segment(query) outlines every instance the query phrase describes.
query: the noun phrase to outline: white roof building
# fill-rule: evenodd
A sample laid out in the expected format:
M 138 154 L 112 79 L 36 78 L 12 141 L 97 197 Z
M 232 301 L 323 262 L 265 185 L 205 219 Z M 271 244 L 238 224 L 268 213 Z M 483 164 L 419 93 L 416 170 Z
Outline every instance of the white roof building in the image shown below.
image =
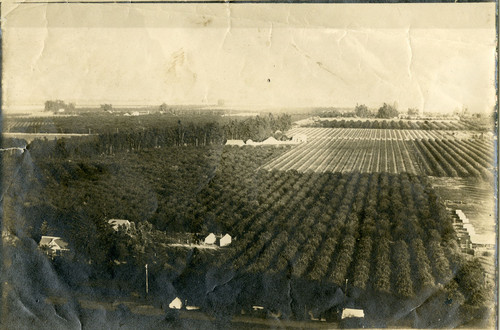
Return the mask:
M 270 137 L 268 138 L 261 143 L 261 144 L 266 145 L 273 145 L 280 144 L 280 141 L 276 140 L 274 137 Z
M 39 247 L 46 247 L 48 248 L 48 252 L 52 254 L 60 254 L 65 251 L 69 251 L 68 247 L 68 243 L 63 240 L 62 238 L 53 236 L 42 236 L 40 241 L 39 243 Z
M 227 140 L 225 145 L 229 145 L 244 146 L 245 144 L 246 143 L 242 140 Z
M 204 243 L 207 244 L 215 244 L 216 240 L 216 236 L 212 233 L 211 233 L 205 238 Z
M 342 314 L 341 319 L 352 318 L 364 318 L 364 310 L 362 309 L 345 308 L 342 312 Z
M 176 297 L 176 298 L 172 300 L 173 301 L 169 304 L 169 308 L 172 309 L 181 309 L 183 304 L 182 305 L 182 300 L 181 302 L 180 298 Z
M 220 239 L 219 243 L 220 247 L 222 247 L 230 245 L 232 241 L 232 237 L 228 234 L 226 234 Z

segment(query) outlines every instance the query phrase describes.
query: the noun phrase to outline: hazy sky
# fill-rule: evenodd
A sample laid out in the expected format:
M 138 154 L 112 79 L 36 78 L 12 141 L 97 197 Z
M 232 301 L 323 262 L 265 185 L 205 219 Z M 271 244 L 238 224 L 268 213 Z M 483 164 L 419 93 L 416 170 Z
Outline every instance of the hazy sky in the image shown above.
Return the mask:
M 44 4 L 2 5 L 4 54 L 4 104 L 11 109 L 26 105 L 42 105 L 46 99 L 61 99 L 81 105 L 109 102 L 115 104 L 214 104 L 223 99 L 226 105 L 245 106 L 352 106 L 362 102 L 374 108 L 384 102 L 398 102 L 400 109 L 415 107 L 429 111 L 450 111 L 465 106 L 474 111 L 491 111 L 495 103 L 494 75 L 495 65 L 495 3 L 476 4 L 330 5 L 247 4 L 165 5 L 120 5 Z

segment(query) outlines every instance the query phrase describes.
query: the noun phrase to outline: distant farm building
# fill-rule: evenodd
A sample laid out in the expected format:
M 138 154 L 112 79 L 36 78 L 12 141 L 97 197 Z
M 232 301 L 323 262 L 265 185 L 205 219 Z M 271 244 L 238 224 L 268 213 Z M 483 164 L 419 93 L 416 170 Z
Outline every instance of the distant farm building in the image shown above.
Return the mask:
M 297 143 L 303 143 L 307 142 L 307 136 L 304 134 L 297 134 L 292 137 L 292 142 Z
M 175 297 L 177 298 L 173 299 L 171 303 L 169 304 L 169 308 L 172 309 L 181 309 L 183 305 L 181 300 L 179 299 L 181 298 Z
M 225 145 L 231 145 L 240 146 L 244 146 L 245 144 L 246 143 L 242 140 L 227 140 L 227 141 Z
M 220 239 L 219 243 L 220 247 L 222 247 L 230 245 L 232 241 L 232 237 L 228 234 L 226 234 Z
M 47 253 L 48 254 L 52 256 L 59 256 L 69 251 L 68 247 L 68 243 L 63 240 L 63 239 L 59 237 L 49 236 L 42 236 L 40 241 L 39 243 L 39 247 L 43 249 L 46 249 Z
M 216 236 L 212 233 L 211 233 L 204 239 L 204 243 L 207 244 L 215 244 L 216 240 Z
M 218 244 L 220 247 L 224 247 L 230 245 L 232 241 L 232 238 L 229 234 L 221 235 L 220 234 L 216 235 L 213 233 L 208 234 L 203 241 L 204 246 L 205 245 L 211 245 L 215 247 L 216 248 Z
M 281 142 L 277 140 L 273 137 L 270 137 L 268 138 L 262 142 L 261 143 L 261 144 L 266 145 L 272 145 L 281 144 Z
M 120 227 L 124 228 L 126 231 L 130 229 L 131 223 L 129 220 L 117 219 L 112 219 L 107 222 L 112 226 L 112 228 L 116 231 L 118 231 Z

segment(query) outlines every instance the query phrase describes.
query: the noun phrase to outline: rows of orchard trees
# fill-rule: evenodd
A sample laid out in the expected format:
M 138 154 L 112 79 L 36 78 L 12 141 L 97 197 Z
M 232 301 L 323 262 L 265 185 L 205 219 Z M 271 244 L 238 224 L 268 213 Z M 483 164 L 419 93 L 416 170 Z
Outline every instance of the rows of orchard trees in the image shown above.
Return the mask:
M 405 141 L 414 156 L 416 155 L 418 164 L 424 174 L 433 176 L 470 177 L 481 177 L 488 180 L 493 179 L 493 174 L 492 170 L 494 162 L 492 145 L 485 141 L 472 139 L 468 140 L 426 139 Z
M 141 263 L 157 261 L 153 276 L 172 284 L 195 304 L 207 309 L 216 306 L 215 311 L 239 312 L 238 307 L 258 304 L 281 313 L 283 317 L 308 318 L 307 311 L 314 310 L 325 315 L 346 304 L 364 308 L 373 326 L 383 326 L 404 307 L 422 314 L 427 308 L 424 319 L 456 320 L 456 311 L 464 318 L 479 312 L 486 300 L 487 289 L 481 281 L 479 264 L 463 259 L 456 246 L 454 232 L 446 210 L 425 178 L 405 174 L 307 173 L 257 170 L 259 167 L 287 150 L 280 148 L 240 148 L 174 147 L 84 159 L 52 158 L 45 154 L 32 155 L 29 150 L 22 155 L 27 172 L 22 174 L 23 182 L 30 185 L 30 195 L 24 197 L 23 204 L 16 216 L 35 226 L 43 214 L 53 231 L 49 234 L 63 236 L 69 241 L 73 250 L 88 256 L 100 264 L 105 263 L 104 276 L 114 278 L 118 267 L 111 260 L 128 260 L 126 275 L 139 277 L 143 270 Z M 165 236 L 155 231 L 154 227 L 170 232 L 230 233 L 234 238 L 233 244 L 216 256 L 194 252 L 183 262 L 176 262 L 178 256 L 163 245 Z M 109 218 L 125 218 L 135 222 L 137 239 L 108 241 L 104 225 Z M 206 287 L 219 288 L 207 295 Z
M 460 121 L 451 121 L 447 122 L 443 121 L 429 121 L 395 120 L 391 119 L 383 120 L 363 120 L 335 119 L 333 120 L 325 120 L 317 121 L 311 124 L 310 127 L 341 128 L 356 128 L 379 129 L 401 129 L 424 130 L 475 130 L 478 128 L 472 125 L 472 124 Z
M 453 296 L 453 303 L 440 305 L 439 315 L 453 313 L 458 309 L 478 309 L 487 298 L 487 290 L 480 279 L 473 280 L 462 272 L 482 272 L 478 265 L 473 266 L 460 254 L 449 214 L 424 177 L 378 173 L 371 174 L 311 173 L 264 171 L 253 172 L 245 170 L 246 162 L 223 164 L 208 186 L 200 192 L 191 210 L 197 218 L 204 219 L 212 232 L 228 232 L 237 238 L 233 245 L 216 264 L 224 272 L 235 274 L 235 285 L 242 285 L 239 298 L 248 303 L 260 304 L 288 315 L 299 315 L 305 306 L 315 306 L 314 298 L 296 301 L 291 306 L 285 297 L 290 294 L 287 282 L 305 288 L 310 292 L 329 291 L 333 296 L 337 289 L 347 289 L 350 303 L 366 309 L 371 319 L 387 319 L 393 316 L 395 306 L 417 307 Z M 267 286 L 278 288 L 271 300 L 268 294 L 251 294 L 257 289 Z M 326 305 L 326 309 L 341 306 L 341 301 L 333 305 Z M 242 149 L 230 148 L 230 153 L 239 153 Z M 372 304 L 374 299 L 380 301 L 378 305 Z M 283 305 L 271 305 L 279 300 Z M 465 282 L 462 275 L 470 279 Z
M 207 210 L 215 210 L 215 216 L 222 230 L 230 232 L 241 238 L 234 249 L 227 255 L 229 263 L 238 269 L 253 272 L 285 272 L 289 270 L 297 277 L 306 277 L 312 280 L 327 281 L 340 286 L 346 279 L 353 260 L 361 265 L 351 281 L 364 290 L 368 285 L 376 291 L 392 292 L 390 285 L 390 274 L 395 265 L 384 259 L 384 250 L 380 251 L 380 262 L 367 267 L 371 260 L 378 260 L 371 248 L 371 241 L 384 242 L 402 241 L 410 247 L 416 239 L 427 243 L 435 239 L 449 242 L 453 240 L 453 228 L 444 207 L 435 201 L 437 197 L 415 177 L 380 174 L 356 174 L 348 175 L 287 172 L 270 187 L 265 186 L 254 200 L 251 195 L 239 192 L 231 194 L 225 193 L 215 199 L 205 196 L 202 201 Z M 225 184 L 216 182 L 224 178 L 215 178 L 213 182 L 214 188 Z M 244 190 L 259 189 L 245 184 Z M 256 207 L 253 213 L 245 204 Z M 355 251 L 359 254 L 364 258 L 355 258 Z M 370 268 L 374 270 L 374 276 L 370 276 Z M 235 218 L 225 213 L 235 213 Z M 386 282 L 383 276 L 389 276 Z M 367 282 L 372 277 L 373 282 Z

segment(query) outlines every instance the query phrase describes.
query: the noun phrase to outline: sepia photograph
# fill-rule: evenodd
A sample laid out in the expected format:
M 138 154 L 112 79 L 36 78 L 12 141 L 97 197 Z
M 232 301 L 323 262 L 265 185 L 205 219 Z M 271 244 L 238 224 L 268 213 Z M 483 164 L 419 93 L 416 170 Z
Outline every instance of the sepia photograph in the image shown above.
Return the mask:
M 497 21 L 496 2 L 454 3 L 329 3 L 234 1 L 26 1 L 1 3 L 1 239 L 0 329 L 228 329 L 457 328 L 498 329 L 497 240 L 498 197 Z

